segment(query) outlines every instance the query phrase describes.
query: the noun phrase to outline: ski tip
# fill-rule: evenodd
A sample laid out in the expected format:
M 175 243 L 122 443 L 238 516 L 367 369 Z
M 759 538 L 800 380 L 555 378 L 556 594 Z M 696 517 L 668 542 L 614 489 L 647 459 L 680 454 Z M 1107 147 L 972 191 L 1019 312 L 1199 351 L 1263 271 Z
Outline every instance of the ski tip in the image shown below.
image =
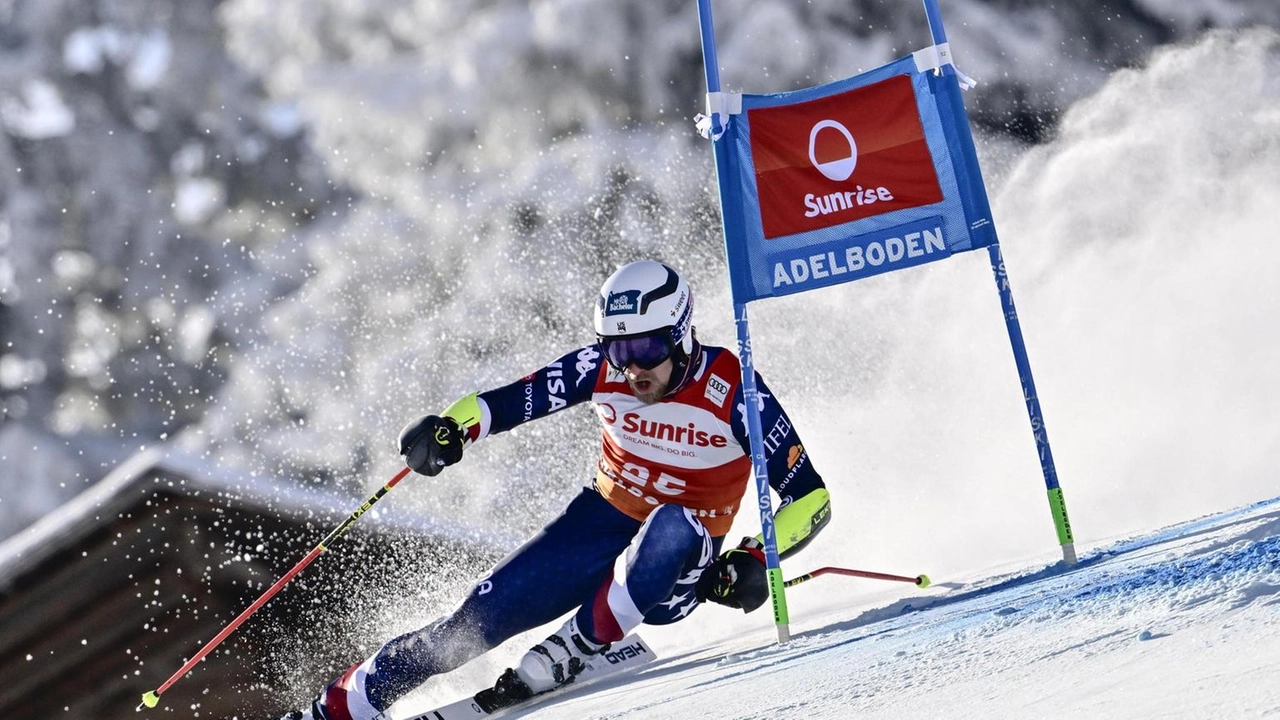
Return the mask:
M 916 577 L 916 582 L 917 586 L 921 588 L 927 588 L 931 586 L 931 581 L 927 575 L 922 574 Z
M 159 701 L 159 697 L 153 690 L 144 694 L 141 702 L 137 707 L 135 711 L 140 713 L 144 708 L 155 708 Z

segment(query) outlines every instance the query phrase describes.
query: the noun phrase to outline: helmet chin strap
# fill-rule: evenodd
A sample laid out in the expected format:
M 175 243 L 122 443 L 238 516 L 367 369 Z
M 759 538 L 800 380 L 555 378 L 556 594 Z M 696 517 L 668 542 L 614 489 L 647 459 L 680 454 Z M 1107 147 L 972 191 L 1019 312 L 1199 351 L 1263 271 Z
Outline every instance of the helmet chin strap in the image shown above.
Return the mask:
M 678 377 L 680 381 L 672 383 L 664 397 L 669 397 L 680 391 L 692 378 L 694 374 L 694 364 L 693 359 L 701 356 L 701 347 L 695 336 L 693 340 L 692 353 L 686 354 L 678 345 L 672 355 L 673 365 L 672 376 L 673 380 Z

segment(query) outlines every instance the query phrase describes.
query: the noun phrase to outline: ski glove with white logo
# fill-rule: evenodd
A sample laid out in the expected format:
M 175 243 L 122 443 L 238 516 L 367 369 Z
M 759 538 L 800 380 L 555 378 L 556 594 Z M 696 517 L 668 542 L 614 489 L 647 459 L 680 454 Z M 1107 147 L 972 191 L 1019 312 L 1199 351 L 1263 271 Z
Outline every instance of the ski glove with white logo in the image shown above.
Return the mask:
M 721 554 L 703 572 L 696 586 L 696 591 L 699 599 L 743 610 L 746 614 L 760 607 L 769 597 L 769 590 L 763 544 L 754 538 L 744 538 L 738 547 Z
M 453 418 L 428 415 L 407 425 L 401 432 L 399 438 L 400 453 L 405 459 L 406 465 L 419 474 L 430 476 L 434 476 L 440 473 L 443 467 L 454 464 L 461 460 L 463 452 L 463 430 Z

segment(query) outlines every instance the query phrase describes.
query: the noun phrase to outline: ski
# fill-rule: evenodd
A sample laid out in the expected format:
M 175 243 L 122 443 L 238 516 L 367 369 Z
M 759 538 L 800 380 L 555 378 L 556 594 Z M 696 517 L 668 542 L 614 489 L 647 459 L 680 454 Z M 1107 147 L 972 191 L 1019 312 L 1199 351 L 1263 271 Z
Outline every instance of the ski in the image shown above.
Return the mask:
M 400 720 L 472 720 L 482 718 L 497 718 L 509 712 L 528 707 L 573 688 L 638 667 L 656 659 L 654 652 L 638 635 L 629 635 L 622 640 L 612 644 L 611 648 L 589 662 L 586 669 L 570 683 L 558 688 L 535 696 L 521 703 L 487 712 L 477 703 L 474 695 L 445 706 L 407 717 Z

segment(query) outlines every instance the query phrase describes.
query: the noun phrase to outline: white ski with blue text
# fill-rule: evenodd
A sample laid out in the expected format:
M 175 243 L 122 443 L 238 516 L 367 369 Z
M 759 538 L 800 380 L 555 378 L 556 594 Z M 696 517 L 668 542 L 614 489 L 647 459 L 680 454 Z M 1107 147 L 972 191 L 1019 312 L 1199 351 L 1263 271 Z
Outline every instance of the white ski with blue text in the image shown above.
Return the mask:
M 641 666 L 656 659 L 654 652 L 638 635 L 629 635 L 622 640 L 612 644 L 611 648 L 589 662 L 586 669 L 575 678 L 573 682 L 551 691 L 535 696 L 524 702 L 509 707 L 498 709 L 491 713 L 485 711 L 475 700 L 474 696 L 465 698 L 451 704 L 407 717 L 400 720 L 468 720 L 500 717 L 511 711 L 527 707 L 573 688 Z

